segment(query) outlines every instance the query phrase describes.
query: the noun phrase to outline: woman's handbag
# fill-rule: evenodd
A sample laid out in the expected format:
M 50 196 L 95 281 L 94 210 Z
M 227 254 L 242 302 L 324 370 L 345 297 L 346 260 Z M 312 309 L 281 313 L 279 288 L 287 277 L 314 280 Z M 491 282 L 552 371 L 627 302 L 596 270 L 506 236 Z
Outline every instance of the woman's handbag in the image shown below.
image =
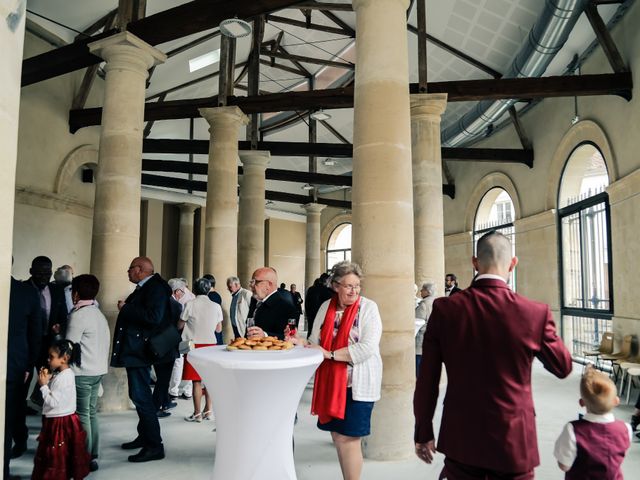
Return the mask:
M 151 353 L 156 360 L 163 357 L 173 349 L 177 347 L 181 340 L 181 336 L 176 327 L 172 323 L 164 329 L 155 333 L 148 338 L 148 346 Z

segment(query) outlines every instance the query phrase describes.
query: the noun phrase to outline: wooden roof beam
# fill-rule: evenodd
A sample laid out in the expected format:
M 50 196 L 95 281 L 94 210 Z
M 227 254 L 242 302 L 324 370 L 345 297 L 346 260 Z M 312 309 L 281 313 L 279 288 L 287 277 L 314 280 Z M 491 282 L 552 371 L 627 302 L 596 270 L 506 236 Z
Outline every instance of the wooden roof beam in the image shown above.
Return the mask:
M 266 15 L 266 21 L 274 23 L 278 23 L 295 26 L 301 28 L 340 35 L 343 35 L 349 37 L 355 37 L 355 31 L 351 30 L 351 33 L 340 27 L 334 27 L 311 23 L 307 22 L 274 15 Z

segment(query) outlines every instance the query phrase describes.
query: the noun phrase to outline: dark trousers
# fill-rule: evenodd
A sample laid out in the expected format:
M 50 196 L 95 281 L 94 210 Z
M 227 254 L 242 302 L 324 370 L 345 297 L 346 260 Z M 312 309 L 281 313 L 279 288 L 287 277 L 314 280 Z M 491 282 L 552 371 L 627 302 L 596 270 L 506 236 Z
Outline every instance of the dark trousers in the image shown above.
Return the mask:
M 528 480 L 534 480 L 534 475 L 533 469 L 527 472 L 513 473 L 500 472 L 472 466 L 460 463 L 446 457 L 444 463 L 444 468 L 440 476 L 440 480 Z
M 33 370 L 27 379 L 24 383 L 16 382 L 15 387 L 16 391 L 19 398 L 13 410 L 14 414 L 12 418 L 13 425 L 12 432 L 13 441 L 18 445 L 23 445 L 27 443 L 28 437 L 28 428 L 26 424 L 27 402 L 27 396 L 29 392 L 29 385 L 33 376 Z M 7 399 L 9 395 L 7 392 Z
M 169 386 L 174 363 L 173 359 L 172 361 L 154 365 L 154 369 L 156 374 L 156 383 L 153 392 L 153 402 L 157 411 L 166 408 L 169 404 Z
M 155 449 L 162 447 L 162 441 L 159 422 L 156 414 L 157 410 L 153 402 L 152 394 L 150 384 L 150 367 L 126 367 L 128 382 L 129 396 L 136 408 L 139 419 L 137 427 L 138 435 L 146 448 Z
M 19 419 L 16 413 L 24 406 L 24 394 L 25 390 L 24 383 L 20 381 L 13 381 L 7 380 L 6 385 L 5 419 L 4 442 L 4 469 L 3 478 L 9 479 L 9 464 L 11 456 L 12 446 L 12 439 L 14 431 L 19 424 Z M 26 443 L 26 435 L 23 442 Z M 26 428 L 23 421 L 24 428 Z

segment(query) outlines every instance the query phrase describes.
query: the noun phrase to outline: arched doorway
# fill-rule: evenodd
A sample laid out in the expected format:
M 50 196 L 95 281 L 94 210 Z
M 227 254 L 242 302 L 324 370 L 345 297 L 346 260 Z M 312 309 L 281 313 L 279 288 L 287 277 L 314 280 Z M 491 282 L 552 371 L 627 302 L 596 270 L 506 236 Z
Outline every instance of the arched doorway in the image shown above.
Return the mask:
M 613 312 L 610 222 L 608 195 L 605 190 L 609 183 L 609 176 L 606 163 L 601 151 L 595 144 L 589 142 L 581 144 L 574 149 L 567 160 L 562 174 L 558 195 L 559 252 L 560 258 L 561 312 L 565 341 L 571 348 L 575 360 L 584 360 L 583 353 L 598 347 L 603 332 L 611 330 Z
M 342 223 L 333 230 L 329 238 L 327 246 L 326 261 L 327 269 L 331 269 L 335 264 L 342 261 L 351 259 L 351 247 L 352 223 Z
M 490 231 L 498 231 L 506 236 L 510 239 L 512 246 L 512 255 L 515 256 L 515 233 L 514 226 L 515 210 L 513 200 L 507 191 L 499 187 L 495 187 L 486 192 L 479 203 L 474 220 L 473 241 L 475 256 L 477 242 L 484 234 Z M 516 270 L 511 272 L 508 283 L 514 292 L 516 288 Z

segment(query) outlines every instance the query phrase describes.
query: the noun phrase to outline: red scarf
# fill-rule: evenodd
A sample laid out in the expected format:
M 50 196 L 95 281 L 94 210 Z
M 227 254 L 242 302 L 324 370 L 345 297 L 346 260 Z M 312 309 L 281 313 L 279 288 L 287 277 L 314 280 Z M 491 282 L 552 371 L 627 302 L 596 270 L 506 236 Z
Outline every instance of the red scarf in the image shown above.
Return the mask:
M 325 359 L 316 372 L 311 411 L 313 415 L 318 415 L 320 423 L 327 423 L 333 419 L 344 419 L 346 402 L 347 382 L 347 363 Z M 349 334 L 355 321 L 359 309 L 360 295 L 355 302 L 344 310 L 336 336 L 333 338 L 337 301 L 337 295 L 334 295 L 330 302 L 320 333 L 320 346 L 329 351 L 334 351 L 348 346 Z

